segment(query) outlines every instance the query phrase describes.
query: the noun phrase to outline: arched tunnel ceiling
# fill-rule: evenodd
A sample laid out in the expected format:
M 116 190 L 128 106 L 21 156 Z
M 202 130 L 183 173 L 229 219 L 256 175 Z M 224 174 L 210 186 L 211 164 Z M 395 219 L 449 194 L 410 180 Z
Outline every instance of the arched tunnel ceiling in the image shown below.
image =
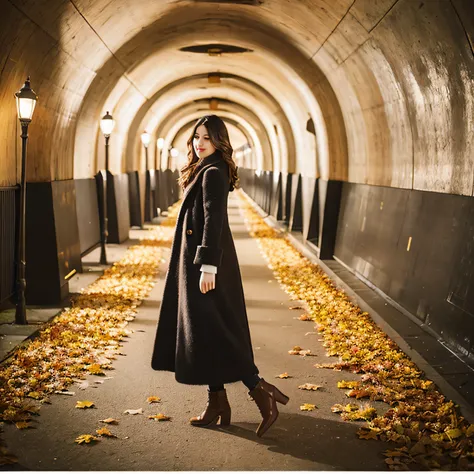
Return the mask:
M 319 157 L 321 176 L 363 183 L 472 195 L 474 186 L 474 143 L 472 139 L 474 83 L 472 39 L 474 32 L 474 13 L 471 0 L 376 0 L 302 0 L 294 3 L 283 0 L 261 0 L 254 5 L 174 0 L 159 2 L 119 0 L 77 0 L 73 3 L 62 0 L 8 0 L 2 3 L 0 26 L 0 118 L 5 125 L 0 132 L 0 185 L 14 184 L 18 180 L 19 144 L 13 95 L 30 73 L 33 85 L 40 98 L 31 131 L 28 179 L 38 181 L 73 178 L 78 161 L 92 163 L 86 174 L 91 177 L 96 171 L 97 158 L 84 153 L 88 146 L 94 156 L 98 138 L 98 121 L 108 103 L 116 105 L 119 117 L 128 107 L 132 117 L 156 91 L 182 77 L 222 70 L 263 85 L 279 103 L 295 132 L 296 164 Z M 188 63 L 190 53 L 177 53 L 177 47 L 223 42 L 255 51 L 241 54 L 255 59 L 237 62 L 240 55 L 200 56 L 203 68 Z M 312 149 L 303 125 L 310 114 L 316 126 L 317 151 Z M 118 135 L 128 136 L 128 126 L 118 124 Z M 156 63 L 156 59 L 169 60 L 171 56 L 183 58 L 170 63 Z
M 218 115 L 227 123 L 230 135 L 234 129 L 240 133 L 240 136 L 244 138 L 244 142 L 232 142 L 235 150 L 237 143 L 250 145 L 252 149 L 251 155 L 243 158 L 235 157 L 236 165 L 241 166 L 252 167 L 256 168 L 255 163 L 260 159 L 257 155 L 261 155 L 268 145 L 263 136 L 263 147 L 259 136 L 250 123 L 243 119 L 241 115 L 230 110 L 221 110 Z M 185 112 L 175 121 L 168 127 L 162 130 L 162 135 L 165 139 L 165 148 L 171 145 L 178 146 L 183 153 L 187 152 L 185 145 L 193 126 L 197 119 L 209 111 L 199 106 L 197 107 L 189 106 Z M 162 165 L 167 162 L 168 153 L 165 151 L 162 155 Z
M 271 153 L 271 146 L 267 136 L 257 118 L 244 108 L 235 104 L 227 104 L 219 111 L 219 115 L 224 119 L 229 119 L 235 122 L 239 123 L 241 129 L 249 138 L 249 142 L 255 150 L 255 164 L 263 160 L 263 153 Z M 193 104 L 188 107 L 183 108 L 173 121 L 164 122 L 164 126 L 159 128 L 156 132 L 157 136 L 160 135 L 170 142 L 178 132 L 190 119 L 195 120 L 210 111 L 203 111 L 201 104 Z
M 223 97 L 225 92 L 227 97 L 230 101 L 240 103 L 255 112 L 257 116 L 267 123 L 267 134 L 273 137 L 274 149 L 273 153 L 265 153 L 265 156 L 270 163 L 269 168 L 273 168 L 293 171 L 295 164 L 295 145 L 291 125 L 277 101 L 267 91 L 257 84 L 237 76 L 221 74 L 219 84 L 209 84 L 207 74 L 189 77 L 175 82 L 161 89 L 142 106 L 135 116 L 128 133 L 126 152 L 126 157 L 128 161 L 127 168 L 134 167 L 137 146 L 139 147 L 139 136 L 143 129 L 153 130 L 160 119 L 166 123 L 173 120 L 173 114 L 181 111 L 180 94 L 186 94 L 194 100 L 207 95 L 215 97 Z M 171 102 L 170 107 L 162 102 L 166 98 Z M 162 118 L 166 113 L 166 118 Z
M 207 84 L 207 78 L 182 82 L 159 97 L 148 109 L 139 124 L 130 127 L 127 150 L 127 157 L 132 160 L 128 162 L 128 167 L 134 167 L 133 156 L 133 150 L 137 148 L 141 131 L 145 129 L 151 132 L 162 122 L 168 123 L 173 120 L 173 114 L 178 112 L 186 104 L 198 100 L 215 98 L 220 105 L 226 102 L 232 102 L 244 106 L 247 110 L 246 114 L 254 114 L 253 123 L 261 123 L 254 128 L 264 130 L 272 144 L 272 149 L 266 151 L 262 161 L 259 165 L 268 169 L 281 169 L 280 158 L 280 148 L 275 126 L 283 128 L 281 121 L 275 112 L 276 107 L 271 101 L 265 102 L 263 94 L 256 90 L 249 92 L 243 90 L 235 84 L 224 82 L 220 84 Z M 283 114 L 284 126 L 290 138 L 292 137 L 292 131 L 286 118 Z M 285 162 L 284 168 L 288 161 L 288 154 L 285 148 L 283 155 Z M 139 113 L 136 117 L 144 115 Z
M 310 174 L 314 174 L 307 156 L 313 152 L 305 128 L 306 122 L 311 115 L 317 125 L 321 149 L 318 154 L 327 162 L 326 127 L 317 103 L 307 84 L 281 59 L 268 53 L 249 53 L 219 57 L 211 57 L 198 54 L 178 52 L 179 48 L 193 41 L 196 34 L 193 30 L 190 34 L 179 34 L 175 40 L 169 39 L 163 51 L 157 51 L 138 64 L 137 69 L 130 71 L 128 77 L 134 77 L 134 87 L 121 78 L 113 90 L 108 91 L 109 96 L 105 97 L 99 81 L 94 81 L 86 101 L 85 108 L 91 107 L 97 109 L 97 104 L 105 102 L 105 108 L 126 111 L 127 116 L 120 123 L 124 130 L 114 136 L 117 141 L 128 127 L 130 119 L 146 100 L 151 97 L 162 87 L 177 80 L 182 77 L 216 71 L 242 76 L 261 85 L 278 101 L 289 122 L 294 126 L 293 133 L 298 146 L 301 158 L 305 157 L 305 167 Z M 98 112 L 97 110 L 91 116 L 91 123 L 86 120 L 81 121 L 76 148 L 76 154 L 89 156 L 91 151 L 82 149 L 85 143 L 83 133 L 88 135 L 93 127 L 97 128 L 97 122 L 92 119 Z M 333 140 L 335 154 L 344 141 L 342 122 L 331 128 L 339 130 L 338 140 Z M 251 30 L 242 27 L 238 30 L 234 29 L 234 36 L 251 37 Z M 281 55 L 285 44 L 280 44 L 270 37 L 265 37 L 265 42 L 272 43 Z M 288 51 L 288 56 L 295 60 L 296 50 Z M 253 44 L 247 38 L 246 46 L 255 48 L 259 43 Z M 305 59 L 301 56 L 299 70 L 304 66 Z M 347 158 L 345 154 L 336 162 L 340 163 Z M 161 64 L 167 64 L 166 68 L 156 68 Z M 122 141 L 114 145 L 121 149 Z M 307 79 L 314 78 L 307 72 Z M 218 22 L 214 28 L 221 28 Z M 297 169 L 303 169 L 301 162 Z M 319 70 L 314 66 L 314 74 Z M 348 168 L 344 163 L 343 168 Z

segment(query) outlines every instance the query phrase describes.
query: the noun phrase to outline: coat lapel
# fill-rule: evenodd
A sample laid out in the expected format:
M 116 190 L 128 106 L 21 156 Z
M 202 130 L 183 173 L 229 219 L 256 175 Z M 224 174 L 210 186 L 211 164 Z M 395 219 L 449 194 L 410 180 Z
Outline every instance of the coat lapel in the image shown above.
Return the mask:
M 223 160 L 219 157 L 214 157 L 216 158 L 211 159 L 211 161 L 205 163 L 200 169 L 194 178 L 188 185 L 184 191 L 183 196 L 183 203 L 185 202 L 184 201 L 196 184 L 203 171 L 212 165 L 217 163 Z

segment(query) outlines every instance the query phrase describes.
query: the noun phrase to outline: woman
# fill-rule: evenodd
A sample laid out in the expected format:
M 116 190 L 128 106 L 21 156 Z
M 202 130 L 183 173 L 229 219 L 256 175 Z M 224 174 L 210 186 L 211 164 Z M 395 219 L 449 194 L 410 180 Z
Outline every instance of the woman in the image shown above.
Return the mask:
M 278 417 L 277 402 L 286 404 L 289 398 L 259 376 L 254 360 L 239 266 L 227 214 L 228 193 L 234 189 L 237 179 L 237 168 L 232 159 L 233 151 L 224 122 L 215 115 L 207 115 L 198 120 L 188 141 L 188 163 L 182 168 L 179 183 L 184 189 L 182 203 L 178 214 L 159 317 L 152 361 L 152 369 L 174 371 L 176 380 L 181 383 L 208 385 L 208 403 L 201 415 L 191 418 L 190 423 L 195 426 L 208 426 L 213 424 L 230 425 L 231 412 L 224 384 L 242 380 L 247 387 L 263 418 L 256 433 L 261 437 Z

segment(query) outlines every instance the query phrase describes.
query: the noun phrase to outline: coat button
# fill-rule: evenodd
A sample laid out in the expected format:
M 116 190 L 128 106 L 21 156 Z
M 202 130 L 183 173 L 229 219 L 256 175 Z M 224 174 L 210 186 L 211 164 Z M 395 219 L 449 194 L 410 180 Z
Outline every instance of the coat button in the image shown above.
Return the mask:
M 191 235 L 192 234 L 192 230 L 190 229 L 188 229 L 187 232 L 188 235 Z

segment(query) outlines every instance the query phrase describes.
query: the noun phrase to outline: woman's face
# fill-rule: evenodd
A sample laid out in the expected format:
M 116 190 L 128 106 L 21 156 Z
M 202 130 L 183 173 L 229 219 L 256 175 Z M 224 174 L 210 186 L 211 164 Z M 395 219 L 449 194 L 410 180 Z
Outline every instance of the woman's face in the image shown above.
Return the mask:
M 212 143 L 208 134 L 208 131 L 205 125 L 200 125 L 196 130 L 193 141 L 193 145 L 196 155 L 201 159 L 206 157 L 212 154 L 216 149 Z

